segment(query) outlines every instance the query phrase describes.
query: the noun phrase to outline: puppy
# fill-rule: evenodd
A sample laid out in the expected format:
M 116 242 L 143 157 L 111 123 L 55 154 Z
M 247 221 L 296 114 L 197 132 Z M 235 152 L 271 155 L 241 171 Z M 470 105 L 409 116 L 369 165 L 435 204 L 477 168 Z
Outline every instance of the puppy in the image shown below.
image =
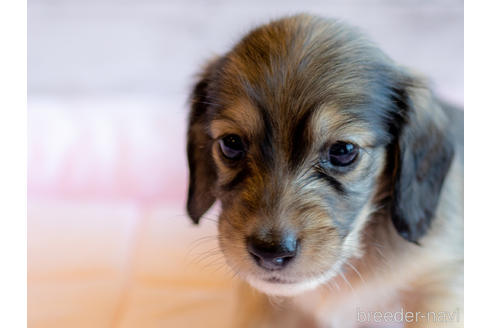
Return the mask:
M 218 226 L 220 247 L 231 269 L 250 285 L 265 294 L 253 293 L 244 286 L 241 297 L 243 315 L 234 326 L 265 327 L 313 326 L 328 327 L 371 327 L 383 323 L 395 326 L 418 327 L 463 326 L 463 112 L 437 101 L 423 80 L 397 65 L 358 31 L 339 22 L 306 15 L 298 15 L 269 23 L 250 32 L 231 51 L 207 64 L 192 93 L 187 148 L 190 175 L 187 210 L 195 224 L 217 199 L 221 207 Z M 275 296 L 273 304 L 264 295 Z

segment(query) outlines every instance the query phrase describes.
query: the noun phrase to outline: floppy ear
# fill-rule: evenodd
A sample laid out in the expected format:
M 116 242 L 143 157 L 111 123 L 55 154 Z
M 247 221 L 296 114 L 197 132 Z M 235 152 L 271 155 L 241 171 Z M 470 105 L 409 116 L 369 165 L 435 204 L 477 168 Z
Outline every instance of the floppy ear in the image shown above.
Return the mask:
M 448 119 L 428 89 L 422 85 L 408 85 L 397 92 L 400 120 L 392 150 L 394 163 L 393 170 L 393 193 L 391 211 L 393 223 L 399 234 L 407 240 L 418 244 L 419 238 L 423 236 L 431 225 L 440 196 L 441 189 L 454 155 L 454 148 L 451 137 L 446 131 L 446 123 Z
M 211 152 L 212 141 L 211 137 L 207 134 L 207 125 L 210 103 L 210 85 L 213 81 L 214 75 L 218 61 L 217 59 L 207 65 L 199 80 L 194 87 L 191 96 L 191 109 L 189 117 L 187 139 L 187 153 L 189 169 L 189 181 L 187 201 L 187 210 L 188 214 L 194 223 L 198 223 L 201 216 L 212 206 L 215 201 L 216 197 L 214 192 L 216 179 L 216 171 Z

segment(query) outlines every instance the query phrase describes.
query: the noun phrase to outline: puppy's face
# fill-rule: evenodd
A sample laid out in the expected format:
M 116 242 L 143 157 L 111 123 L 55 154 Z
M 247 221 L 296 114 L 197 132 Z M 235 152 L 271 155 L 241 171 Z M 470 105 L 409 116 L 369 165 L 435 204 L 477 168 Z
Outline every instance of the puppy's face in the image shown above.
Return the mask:
M 401 169 L 393 159 L 402 151 L 399 143 L 408 108 L 407 86 L 408 78 L 403 76 L 382 53 L 349 28 L 324 20 L 305 16 L 296 16 L 261 27 L 244 38 L 231 52 L 209 64 L 193 93 L 193 108 L 190 119 L 188 150 L 190 168 L 189 213 L 196 222 L 217 198 L 222 206 L 219 222 L 219 239 L 221 248 L 231 268 L 255 287 L 270 294 L 291 295 L 315 287 L 336 275 L 344 263 L 350 258 L 363 256 L 364 250 L 361 237 L 376 208 L 383 206 L 381 201 L 391 194 L 396 173 L 398 180 Z M 414 229 L 408 218 L 403 218 L 397 228 L 407 239 L 414 240 L 425 228 Z
M 220 245 L 230 265 L 253 285 L 270 293 L 296 292 L 326 279 L 335 274 L 346 258 L 360 255 L 359 235 L 373 208 L 372 197 L 377 183 L 377 179 L 384 167 L 384 148 L 376 132 L 376 127 L 352 114 L 336 102 L 316 104 L 295 114 L 282 113 L 284 106 L 277 107 L 271 112 L 254 105 L 243 99 L 237 105 L 226 108 L 210 121 L 210 133 L 213 141 L 212 154 L 217 170 L 217 194 L 223 205 L 219 223 Z

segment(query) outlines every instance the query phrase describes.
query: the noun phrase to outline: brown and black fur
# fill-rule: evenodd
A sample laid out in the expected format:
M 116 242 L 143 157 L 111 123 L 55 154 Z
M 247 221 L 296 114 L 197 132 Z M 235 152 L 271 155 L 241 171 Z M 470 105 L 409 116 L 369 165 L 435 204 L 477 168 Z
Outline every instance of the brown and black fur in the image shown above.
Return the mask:
M 300 312 L 299 318 L 324 326 L 349 327 L 336 323 L 346 310 L 356 316 L 355 307 L 363 308 L 367 299 L 374 297 L 400 303 L 409 311 L 462 311 L 462 136 L 458 130 L 463 120 L 458 111 L 440 104 L 426 86 L 425 81 L 397 65 L 358 31 L 339 22 L 306 15 L 299 15 L 275 21 L 254 30 L 245 37 L 228 53 L 211 61 L 204 70 L 192 93 L 187 148 L 190 172 L 190 181 L 187 207 L 190 216 L 196 224 L 216 200 L 220 200 L 219 237 L 221 248 L 231 268 L 242 278 L 295 280 L 310 279 L 335 270 L 334 275 L 316 289 L 285 299 L 285 307 L 296 310 L 271 309 L 272 315 L 249 313 L 254 319 L 250 326 L 281 327 L 282 318 Z M 245 240 L 253 234 L 267 235 L 283 229 L 294 230 L 300 241 L 300 254 L 280 273 L 266 272 L 254 264 L 245 248 Z M 328 148 L 338 140 L 351 141 L 362 149 L 354 165 L 341 169 L 327 168 L 321 164 Z M 247 153 L 241 161 L 230 161 L 221 154 L 218 139 L 229 133 L 241 135 Z M 307 310 L 305 296 L 327 305 L 322 314 Z M 429 327 L 434 323 L 408 323 L 408 326 Z M 369 286 L 377 286 L 380 294 L 371 292 Z M 330 289 L 320 287 L 335 284 L 340 288 Z M 384 301 L 378 308 L 385 309 Z

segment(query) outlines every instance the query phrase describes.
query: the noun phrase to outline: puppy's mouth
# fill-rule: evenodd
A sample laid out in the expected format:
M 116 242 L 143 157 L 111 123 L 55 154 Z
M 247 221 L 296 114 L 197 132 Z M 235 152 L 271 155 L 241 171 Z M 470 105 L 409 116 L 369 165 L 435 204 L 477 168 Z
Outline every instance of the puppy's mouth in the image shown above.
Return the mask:
M 253 287 L 269 295 L 291 297 L 310 291 L 324 284 L 333 278 L 338 275 L 339 270 L 344 262 L 342 259 L 338 259 L 328 270 L 319 272 L 318 274 L 310 274 L 307 276 L 302 276 L 290 277 L 280 273 L 271 274 L 266 276 L 254 274 L 245 275 L 245 280 Z
M 268 283 L 279 284 L 295 284 L 301 281 L 297 280 L 290 280 L 277 277 L 269 277 L 269 278 L 262 279 Z

